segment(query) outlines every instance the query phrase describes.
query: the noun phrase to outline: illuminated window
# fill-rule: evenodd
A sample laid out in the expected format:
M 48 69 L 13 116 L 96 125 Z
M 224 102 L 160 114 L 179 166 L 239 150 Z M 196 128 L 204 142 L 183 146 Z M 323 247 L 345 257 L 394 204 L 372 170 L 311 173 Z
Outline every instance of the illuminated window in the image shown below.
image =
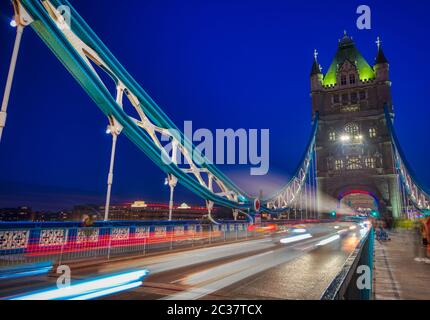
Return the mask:
M 341 85 L 346 85 L 347 83 L 347 79 L 346 75 L 341 75 Z
M 357 123 L 349 123 L 344 127 L 345 132 L 352 136 L 356 136 L 359 135 L 360 132 L 359 127 Z
M 372 138 L 376 137 L 376 128 L 372 128 L 374 127 L 370 128 L 369 129 L 369 134 L 370 138 Z
M 367 157 L 369 158 L 365 158 L 365 167 L 368 168 L 375 168 L 376 164 L 375 158 L 371 157 Z
M 343 161 L 342 159 L 338 159 L 336 160 L 335 161 L 335 170 L 339 170 L 343 169 Z
M 355 112 L 360 110 L 360 109 L 359 105 L 355 104 L 351 105 L 344 105 L 341 109 L 342 112 Z
M 349 77 L 349 83 L 351 84 L 355 84 L 356 81 L 355 74 L 350 74 Z
M 346 169 L 349 170 L 355 170 L 360 169 L 362 168 L 361 159 L 357 157 L 351 157 L 347 159 Z
M 336 141 L 336 132 L 332 131 L 330 132 L 329 133 L 329 141 Z

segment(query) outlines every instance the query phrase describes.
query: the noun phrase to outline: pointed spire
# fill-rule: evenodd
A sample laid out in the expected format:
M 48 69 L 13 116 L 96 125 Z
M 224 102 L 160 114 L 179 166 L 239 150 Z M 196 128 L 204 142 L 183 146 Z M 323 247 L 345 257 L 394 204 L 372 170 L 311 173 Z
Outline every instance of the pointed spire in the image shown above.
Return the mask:
M 375 42 L 377 45 L 378 50 L 379 50 L 381 45 L 382 41 L 381 41 L 379 36 L 377 36 L 377 40 Z
M 352 38 L 347 35 L 347 31 L 345 30 L 344 30 L 342 39 L 339 39 L 339 47 L 348 47 L 354 45 Z
M 382 42 L 379 36 L 378 36 L 376 41 L 377 47 L 378 48 L 377 55 L 375 59 L 375 64 L 379 64 L 388 63 L 388 61 L 384 54 L 383 50 L 382 49 Z
M 317 60 L 318 52 L 315 48 L 314 51 L 314 60 L 312 65 L 311 74 L 311 75 L 320 74 L 321 72 L 321 68 Z

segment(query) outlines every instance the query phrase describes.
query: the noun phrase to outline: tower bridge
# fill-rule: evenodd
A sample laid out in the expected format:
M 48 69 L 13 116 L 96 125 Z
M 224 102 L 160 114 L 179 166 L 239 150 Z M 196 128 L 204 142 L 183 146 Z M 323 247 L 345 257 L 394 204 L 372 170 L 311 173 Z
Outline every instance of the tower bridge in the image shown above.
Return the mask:
M 372 195 L 378 201 L 380 213 L 398 218 L 401 214 L 401 195 L 399 180 L 394 161 L 394 148 L 384 109 L 388 110 L 390 118 L 394 117 L 393 107 L 390 90 L 389 64 L 378 38 L 376 58 L 373 67 L 367 62 L 356 47 L 352 39 L 345 33 L 343 37 L 339 42 L 336 54 L 326 74 L 323 74 L 315 56 L 311 72 L 311 84 L 312 110 L 314 114 L 318 112 L 320 117 L 318 131 L 316 135 L 317 173 L 319 192 L 337 199 L 341 195 L 356 190 Z
M 417 214 L 430 214 L 430 192 L 414 173 L 398 141 L 393 124 L 394 115 L 388 62 L 379 39 L 374 64 L 368 64 L 345 31 L 327 72 L 323 73 L 315 50 L 310 76 L 312 116 L 312 131 L 294 175 L 275 194 L 256 197 L 245 192 L 200 153 L 194 153 L 195 147 L 120 63 L 67 0 L 12 0 L 15 13 L 13 24 L 17 33 L 0 114 L 0 138 L 5 124 L 11 86 L 23 31 L 29 25 L 81 86 L 107 118 L 108 132 L 113 138 L 104 219 L 108 220 L 117 137 L 122 134 L 154 162 L 157 167 L 166 174 L 165 184 L 170 188 L 169 221 L 99 221 L 34 223 L 30 222 L 0 223 L 0 296 L 9 299 L 92 299 L 115 293 L 117 299 L 153 299 L 248 298 L 258 300 L 262 298 L 311 299 L 372 299 L 372 285 L 362 289 L 358 284 L 358 268 L 367 266 L 373 280 L 373 257 L 379 255 L 378 261 L 395 261 L 386 257 L 384 249 L 374 253 L 374 234 L 370 222 L 355 218 L 341 220 L 323 218 L 338 213 L 352 213 L 363 209 L 393 218 L 415 218 Z M 178 182 L 205 201 L 210 222 L 199 220 L 172 220 L 175 188 Z M 57 264 L 64 268 L 64 262 L 77 263 L 73 271 L 74 281 L 84 281 L 66 288 L 40 289 L 38 281 L 14 281 L 19 277 L 43 277 Z M 251 221 L 215 221 L 211 215 L 215 204 L 232 210 L 235 220 L 240 211 Z M 383 282 L 390 281 L 394 290 L 398 285 L 386 263 L 383 267 L 375 265 L 375 270 L 391 273 Z M 261 223 L 258 214 L 262 212 L 287 219 Z M 128 99 L 138 115 L 132 116 L 122 107 Z M 116 91 L 112 94 L 106 81 L 113 81 Z M 48 284 L 54 277 L 45 277 L 39 282 Z M 408 257 L 406 270 L 416 261 Z M 166 152 L 165 143 L 172 144 L 171 152 Z M 186 163 L 178 163 L 177 155 L 186 159 Z M 98 287 L 94 288 L 93 278 L 96 273 Z M 130 266 L 144 270 L 129 272 Z M 147 284 L 143 286 L 143 278 L 149 274 Z M 134 207 L 145 207 L 144 203 L 136 203 Z
M 22 33 L 25 26 L 30 26 L 46 44 L 106 116 L 109 124 L 108 131 L 112 136 L 112 149 L 104 219 L 108 218 L 117 136 L 123 134 L 153 161 L 167 176 L 166 181 L 170 188 L 170 212 L 173 208 L 173 192 L 178 182 L 206 201 L 208 216 L 212 221 L 211 214 L 214 204 L 231 208 L 235 218 L 240 211 L 252 220 L 255 214 L 261 211 L 274 215 L 287 214 L 288 218 L 317 218 L 337 208 L 341 202 L 342 195 L 358 192 L 370 195 L 375 199 L 381 214 L 394 217 L 406 216 L 411 218 L 411 211 L 426 212 L 430 209 L 430 193 L 413 173 L 399 145 L 392 124 L 394 113 L 390 90 L 389 64 L 378 38 L 376 58 L 372 67 L 363 57 L 356 47 L 351 37 L 346 34 L 339 40 L 337 52 L 327 72 L 323 74 L 315 53 L 310 75 L 313 125 L 312 133 L 301 160 L 293 177 L 279 190 L 273 194 L 265 197 L 249 195 L 202 155 L 194 152 L 195 147 L 119 62 L 67 0 L 12 0 L 15 12 L 14 24 L 17 28 L 17 35 L 4 98 L 0 115 L 0 130 L 4 128 L 6 121 L 6 110 Z M 106 73 L 117 88 L 113 96 L 100 73 Z M 122 105 L 127 99 L 137 112 L 137 118 L 128 114 Z M 172 147 L 169 153 L 165 151 L 163 135 L 168 137 Z M 176 162 L 178 154 L 187 160 L 185 164 Z M 328 204 L 324 201 L 327 197 L 336 200 Z

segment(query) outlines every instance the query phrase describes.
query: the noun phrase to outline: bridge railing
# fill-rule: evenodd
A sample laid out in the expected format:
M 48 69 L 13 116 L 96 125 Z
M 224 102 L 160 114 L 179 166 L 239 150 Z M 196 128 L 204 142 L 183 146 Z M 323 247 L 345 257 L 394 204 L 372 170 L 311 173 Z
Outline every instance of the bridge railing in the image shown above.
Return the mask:
M 155 252 L 197 246 L 209 245 L 214 243 L 241 240 L 254 236 L 258 233 L 249 226 L 247 222 L 226 222 L 218 225 L 190 222 L 142 224 L 126 225 L 119 223 L 106 226 L 103 223 L 95 226 L 83 227 L 77 223 L 29 224 L 0 224 L 0 268 L 10 266 L 43 261 L 50 261 L 61 264 L 66 261 L 72 261 L 120 258 L 126 256 L 143 256 Z
M 363 237 L 355 249 L 348 258 L 341 270 L 322 295 L 321 300 L 368 300 L 372 299 L 373 269 L 373 258 L 374 252 L 373 248 L 374 244 L 374 229 L 370 228 Z

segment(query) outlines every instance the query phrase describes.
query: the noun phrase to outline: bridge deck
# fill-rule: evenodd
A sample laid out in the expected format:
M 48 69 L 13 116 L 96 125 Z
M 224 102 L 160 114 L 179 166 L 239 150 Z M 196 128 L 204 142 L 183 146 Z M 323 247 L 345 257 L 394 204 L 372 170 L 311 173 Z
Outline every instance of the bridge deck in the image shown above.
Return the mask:
M 375 240 L 375 282 L 374 287 L 375 299 L 427 299 L 430 295 L 430 260 L 426 255 L 426 249 L 422 244 L 418 233 L 414 230 L 403 230 L 400 229 L 390 232 L 391 241 L 381 242 Z

